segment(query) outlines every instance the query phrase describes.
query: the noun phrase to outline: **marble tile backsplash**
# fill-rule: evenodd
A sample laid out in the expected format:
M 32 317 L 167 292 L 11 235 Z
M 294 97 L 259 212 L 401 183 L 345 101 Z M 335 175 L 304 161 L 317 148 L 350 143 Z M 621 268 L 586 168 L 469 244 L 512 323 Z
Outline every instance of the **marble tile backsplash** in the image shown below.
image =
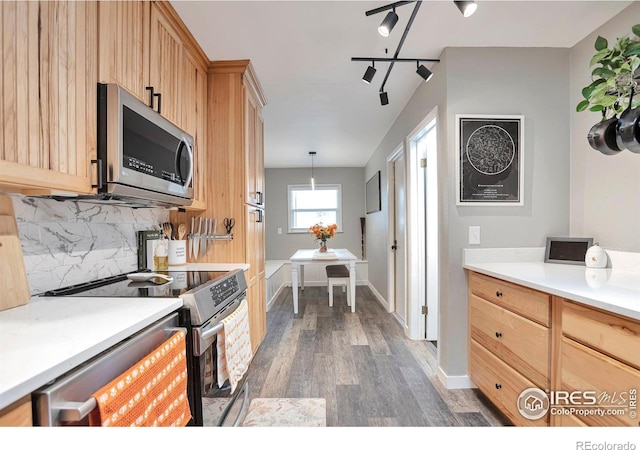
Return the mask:
M 31 295 L 36 295 L 45 291 L 136 270 L 137 266 L 137 232 L 141 230 L 158 229 L 158 225 L 169 220 L 169 211 L 162 209 L 136 209 L 112 205 L 77 202 L 18 196 L 12 196 Z

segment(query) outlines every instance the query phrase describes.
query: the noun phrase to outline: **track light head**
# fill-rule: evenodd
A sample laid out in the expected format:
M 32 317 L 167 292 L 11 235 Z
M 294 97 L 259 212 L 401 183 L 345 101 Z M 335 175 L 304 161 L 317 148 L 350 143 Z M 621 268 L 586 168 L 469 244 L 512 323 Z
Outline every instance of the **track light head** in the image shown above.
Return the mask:
M 419 65 L 416 72 L 417 73 L 423 78 L 425 82 L 429 81 L 429 80 L 433 75 L 433 73 L 423 65 Z
M 376 72 L 373 61 L 371 66 L 368 66 L 362 79 L 365 83 L 370 84 Z
M 474 1 L 460 1 L 454 0 L 454 2 L 458 8 L 465 18 L 470 16 L 476 11 L 477 7 L 477 3 Z
M 378 33 L 384 37 L 388 37 L 395 25 L 398 21 L 398 15 L 396 14 L 394 10 L 388 12 L 388 13 L 381 24 L 378 28 Z
M 380 92 L 380 97 L 381 105 L 388 105 L 389 101 L 388 100 L 388 96 L 387 92 Z

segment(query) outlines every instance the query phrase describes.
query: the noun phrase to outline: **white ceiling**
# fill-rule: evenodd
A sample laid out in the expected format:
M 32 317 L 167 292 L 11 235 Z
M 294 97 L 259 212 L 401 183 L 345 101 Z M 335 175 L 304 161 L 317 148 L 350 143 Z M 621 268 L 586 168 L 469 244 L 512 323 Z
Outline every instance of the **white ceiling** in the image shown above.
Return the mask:
M 390 105 L 381 106 L 378 92 L 387 69 L 387 63 L 376 64 L 377 73 L 370 86 L 360 81 L 368 63 L 350 61 L 351 57 L 392 57 L 415 5 L 411 4 L 396 9 L 400 19 L 388 39 L 381 37 L 376 30 L 386 13 L 366 16 L 365 12 L 392 2 L 350 1 L 175 1 L 171 3 L 211 60 L 251 59 L 265 93 L 267 105 L 263 111 L 265 123 L 265 167 L 308 167 L 311 163 L 308 151 L 317 151 L 314 163 L 316 167 L 363 167 L 421 82 L 413 63 L 396 63 L 386 84 Z M 437 59 L 445 47 L 571 47 L 632 2 L 601 1 L 479 1 L 476 13 L 465 20 L 451 0 L 423 1 L 398 57 Z

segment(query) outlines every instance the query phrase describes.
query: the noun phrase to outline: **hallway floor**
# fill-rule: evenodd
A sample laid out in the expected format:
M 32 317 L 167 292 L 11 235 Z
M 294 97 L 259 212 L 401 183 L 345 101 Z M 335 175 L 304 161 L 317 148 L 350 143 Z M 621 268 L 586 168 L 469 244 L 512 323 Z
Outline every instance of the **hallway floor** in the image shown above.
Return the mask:
M 329 309 L 327 287 L 306 287 L 300 296 L 299 313 L 294 317 L 291 287 L 283 290 L 267 315 L 268 333 L 253 359 L 248 376 L 251 397 L 326 398 L 328 427 L 366 426 L 392 427 L 399 426 L 503 426 L 509 423 L 477 389 L 446 390 L 437 379 L 436 349 L 432 343 L 406 339 L 398 322 L 385 311 L 368 287 L 357 286 L 356 313 L 351 313 L 346 304 L 346 295 L 337 287 L 334 292 L 334 307 Z

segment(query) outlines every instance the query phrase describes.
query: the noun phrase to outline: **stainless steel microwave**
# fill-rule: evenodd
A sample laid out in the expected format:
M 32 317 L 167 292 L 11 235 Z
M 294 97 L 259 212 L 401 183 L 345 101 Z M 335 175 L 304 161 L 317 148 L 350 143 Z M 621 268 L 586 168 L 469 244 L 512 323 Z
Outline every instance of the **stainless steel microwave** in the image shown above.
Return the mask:
M 98 84 L 98 140 L 97 144 L 98 186 L 98 193 L 102 198 L 140 206 L 162 206 L 166 207 L 191 205 L 193 201 L 193 185 L 194 163 L 193 150 L 194 138 L 117 84 Z

